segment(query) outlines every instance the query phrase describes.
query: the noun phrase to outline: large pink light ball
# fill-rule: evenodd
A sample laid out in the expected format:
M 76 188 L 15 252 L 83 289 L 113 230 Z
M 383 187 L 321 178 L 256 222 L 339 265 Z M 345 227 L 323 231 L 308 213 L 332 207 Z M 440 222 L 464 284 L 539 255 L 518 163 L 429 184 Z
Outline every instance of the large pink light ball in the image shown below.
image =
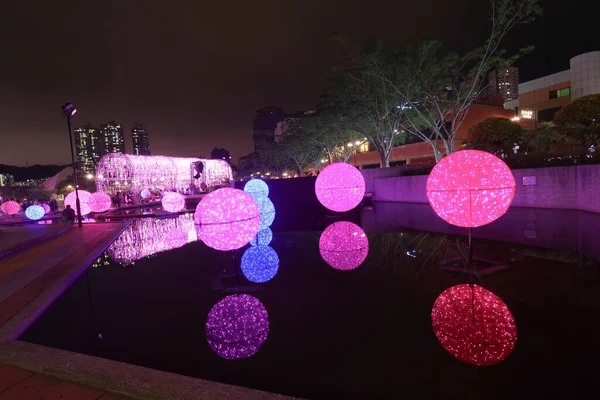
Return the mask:
M 362 201 L 365 191 L 365 183 L 364 178 L 360 171 L 350 164 L 342 163 L 336 163 L 328 166 L 319 174 L 315 183 L 315 189 L 316 195 L 321 204 L 331 211 L 344 212 L 353 209 Z
M 365 233 L 360 227 L 353 223 L 345 221 L 340 221 L 329 225 L 322 233 L 319 240 L 319 251 L 324 261 L 332 267 L 339 270 L 352 270 L 360 266 L 368 255 L 369 247 L 368 239 Z
M 92 211 L 89 202 L 92 196 L 90 192 L 83 190 L 78 190 L 81 211 L 81 215 L 87 215 Z M 76 203 L 76 194 L 74 190 L 65 197 L 64 201 L 65 209 L 68 204 L 77 212 Z
M 112 201 L 109 195 L 103 192 L 94 192 L 90 197 L 88 201 L 88 205 L 89 205 L 92 212 L 104 212 L 108 210 L 112 205 Z
M 10 200 L 5 202 L 0 206 L 0 208 L 4 214 L 10 215 L 14 215 L 18 213 L 19 212 L 21 207 L 20 208 L 20 204 L 15 201 Z
M 514 348 L 517 340 L 517 330 L 515 321 L 506 304 L 498 297 L 491 292 L 477 285 L 462 284 L 447 289 L 439 295 L 434 304 L 432 311 L 432 324 L 434 332 L 439 341 L 446 351 L 459 360 L 465 363 L 481 366 L 493 365 L 502 361 L 508 357 Z
M 204 196 L 198 205 L 193 219 L 197 225 L 198 238 L 210 247 L 218 250 L 225 251 L 241 248 L 257 235 L 260 224 L 260 211 L 254 199 L 248 194 L 242 190 L 230 188 L 221 188 Z
M 247 294 L 234 294 L 224 298 L 213 306 L 208 315 L 205 328 L 206 338 L 210 347 L 219 357 L 230 360 L 247 358 L 255 354 L 265 342 L 269 331 L 269 317 L 264 305 L 256 298 Z
M 41 204 L 41 206 L 44 210 L 46 214 L 50 213 L 51 211 L 51 209 L 49 205 L 47 204 Z
M 515 191 L 515 179 L 510 169 L 502 160 L 489 153 L 476 150 L 463 150 L 451 154 L 441 160 L 433 169 L 428 178 L 426 189 L 428 200 L 435 212 L 447 222 L 453 225 L 463 227 L 476 227 L 485 225 L 494 221 L 503 215 L 512 203 Z
M 174 192 L 166 192 L 163 196 L 161 201 L 163 210 L 174 213 L 180 211 L 185 208 L 185 198 L 181 194 Z

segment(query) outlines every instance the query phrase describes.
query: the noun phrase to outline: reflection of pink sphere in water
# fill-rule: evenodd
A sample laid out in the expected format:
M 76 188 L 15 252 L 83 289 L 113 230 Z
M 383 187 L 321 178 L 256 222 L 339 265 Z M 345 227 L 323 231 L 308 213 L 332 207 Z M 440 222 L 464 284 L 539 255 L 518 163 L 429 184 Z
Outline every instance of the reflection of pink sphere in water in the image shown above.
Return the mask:
M 348 211 L 356 207 L 362 201 L 365 191 L 365 183 L 364 178 L 360 171 L 352 165 L 344 163 L 336 163 L 328 166 L 319 174 L 315 183 L 315 189 L 316 195 L 321 204 L 330 210 L 340 212 Z
M 87 215 L 92 211 L 89 202 L 92 196 L 90 192 L 83 190 L 78 190 L 81 211 L 81 215 Z M 66 196 L 64 200 L 64 206 L 70 205 L 77 214 L 76 201 L 76 195 L 75 190 Z
M 460 361 L 480 366 L 492 365 L 500 362 L 507 358 L 514 348 L 517 338 L 517 331 L 516 324 L 512 315 L 505 303 L 496 295 L 480 286 L 464 284 L 451 287 L 442 292 L 435 302 L 432 311 L 432 323 L 434 332 L 444 349 Z
M 51 209 L 49 205 L 47 204 L 41 204 L 41 206 L 44 210 L 46 214 L 50 213 L 51 211 Z
M 230 188 L 221 188 L 204 196 L 198 205 L 193 219 L 197 225 L 198 238 L 210 247 L 222 251 L 233 250 L 244 246 L 257 234 L 260 223 L 260 211 L 254 199 L 248 194 L 241 190 Z
M 268 314 L 263 304 L 253 296 L 245 294 L 235 294 L 225 297 L 213 306 L 208 315 L 205 328 L 206 336 L 209 346 L 219 357 L 230 360 L 246 358 L 255 354 L 264 343 L 268 335 L 269 327 Z
M 170 231 L 166 234 L 164 239 L 168 246 L 173 249 L 181 247 L 188 243 L 188 233 L 180 229 L 175 229 Z
M 515 180 L 511 171 L 504 162 L 490 153 L 474 150 L 463 150 L 451 154 L 440 161 L 433 169 L 428 178 L 426 190 L 428 199 L 435 212 L 447 222 L 453 225 L 463 227 L 476 227 L 485 225 L 494 221 L 503 215 L 507 210 L 512 202 L 515 191 Z
M 88 205 L 89 205 L 92 212 L 104 212 L 108 210 L 112 205 L 112 201 L 109 195 L 103 192 L 94 192 L 90 197 L 88 201 Z
M 185 201 L 184 196 L 180 194 L 175 192 L 165 192 L 161 201 L 163 209 L 168 212 L 173 212 L 173 213 L 181 211 L 185 206 Z
M 356 268 L 363 263 L 368 254 L 369 248 L 369 243 L 365 233 L 358 225 L 345 221 L 340 221 L 329 225 L 322 233 L 319 240 L 319 250 L 322 257 L 329 265 L 338 270 L 351 270 Z
M 12 201 L 10 200 L 5 202 L 0 206 L 0 208 L 3 213 L 9 215 L 13 215 L 17 214 L 20 210 L 20 206 L 16 201 Z

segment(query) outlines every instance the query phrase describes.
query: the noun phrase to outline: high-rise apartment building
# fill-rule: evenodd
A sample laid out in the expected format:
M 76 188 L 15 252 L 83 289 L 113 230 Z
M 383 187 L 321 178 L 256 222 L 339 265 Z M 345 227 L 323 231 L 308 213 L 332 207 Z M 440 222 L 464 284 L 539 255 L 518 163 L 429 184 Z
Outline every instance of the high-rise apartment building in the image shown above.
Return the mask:
M 107 124 L 101 126 L 102 144 L 102 154 L 111 153 L 125 153 L 125 144 L 123 130 L 121 124 L 114 121 L 112 121 Z
M 135 123 L 132 129 L 133 150 L 133 154 L 138 155 L 151 155 L 149 139 L 148 133 L 144 125 L 137 123 Z
M 515 67 L 503 67 L 489 72 L 488 77 L 488 81 L 487 94 L 492 95 L 497 95 L 502 96 L 505 102 L 517 99 L 519 98 L 519 70 Z
M 103 154 L 102 149 L 101 133 L 99 129 L 95 128 L 90 124 L 74 129 L 75 135 L 75 140 L 78 164 L 80 169 L 87 173 L 93 173 L 97 162 Z

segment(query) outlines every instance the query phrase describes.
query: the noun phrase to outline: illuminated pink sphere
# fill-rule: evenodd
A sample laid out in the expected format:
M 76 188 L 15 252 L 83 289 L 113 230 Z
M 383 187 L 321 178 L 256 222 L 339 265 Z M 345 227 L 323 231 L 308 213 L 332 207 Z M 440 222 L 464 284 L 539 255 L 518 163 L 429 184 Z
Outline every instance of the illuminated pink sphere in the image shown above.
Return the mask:
M 92 211 L 89 202 L 92 196 L 90 192 L 83 190 L 78 190 L 81 212 L 82 215 L 87 215 Z M 74 190 L 65 197 L 64 201 L 65 209 L 68 204 L 76 211 L 76 194 Z
M 517 338 L 517 330 L 515 321 L 506 304 L 498 297 L 491 292 L 477 285 L 464 284 L 451 287 L 440 294 L 434 304 L 432 311 L 432 324 L 434 332 L 439 341 L 446 351 L 462 362 L 480 366 L 492 365 L 500 362 L 507 358 L 514 348 Z
M 340 270 L 353 270 L 363 263 L 368 254 L 369 248 L 369 244 L 368 239 L 365 233 L 360 227 L 353 223 L 345 221 L 340 221 L 329 225 L 322 233 L 319 240 L 319 251 L 324 261 L 334 268 Z
M 41 204 L 41 206 L 44 210 L 46 214 L 50 213 L 51 211 L 51 209 L 49 205 L 47 204 Z
M 112 205 L 112 201 L 109 195 L 103 192 L 95 192 L 89 197 L 88 204 L 92 212 L 104 212 L 108 210 Z M 81 202 L 81 197 L 80 200 Z
M 163 210 L 170 212 L 178 212 L 185 208 L 185 198 L 181 194 L 174 192 L 165 192 L 161 201 Z
M 193 219 L 197 225 L 198 238 L 210 247 L 223 251 L 238 249 L 245 245 L 256 236 L 260 225 L 260 211 L 254 199 L 247 193 L 239 189 L 227 188 L 221 188 L 204 196 L 198 205 Z
M 316 195 L 321 204 L 331 211 L 344 212 L 353 209 L 362 201 L 365 191 L 365 183 L 364 178 L 358 169 L 349 164 L 343 163 L 336 163 L 328 166 L 319 174 L 315 183 L 315 189 Z
M 214 305 L 208 315 L 205 328 L 206 336 L 209 346 L 219 357 L 230 360 L 247 358 L 255 354 L 265 342 L 269 331 L 269 317 L 264 305 L 256 298 L 247 294 L 234 294 L 224 298 Z
M 18 213 L 19 212 L 21 207 L 20 206 L 16 201 L 5 201 L 0 207 L 0 208 L 4 214 L 10 215 L 14 215 Z
M 463 227 L 476 227 L 485 225 L 494 221 L 503 215 L 512 203 L 515 191 L 515 179 L 510 169 L 502 160 L 489 153 L 476 150 L 463 150 L 451 154 L 441 160 L 433 169 L 428 178 L 426 189 L 429 202 L 436 213 L 447 222 L 453 225 Z

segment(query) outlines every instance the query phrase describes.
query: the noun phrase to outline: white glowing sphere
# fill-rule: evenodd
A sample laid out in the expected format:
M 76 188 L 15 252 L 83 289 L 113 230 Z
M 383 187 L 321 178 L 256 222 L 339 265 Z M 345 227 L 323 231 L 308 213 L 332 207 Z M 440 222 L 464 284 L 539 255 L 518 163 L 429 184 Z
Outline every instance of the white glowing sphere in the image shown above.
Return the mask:
M 83 216 L 88 214 L 92 211 L 89 202 L 92 196 L 90 192 L 83 190 L 78 190 L 79 198 L 80 202 L 81 214 Z M 74 190 L 65 197 L 64 202 L 65 207 L 69 204 L 77 213 L 76 204 L 76 194 Z
M 328 209 L 333 211 L 340 212 L 348 211 L 354 208 L 361 202 L 364 197 L 365 189 L 365 181 L 363 176 L 359 170 L 350 164 L 342 163 L 336 163 L 328 166 L 319 174 L 315 183 L 315 189 L 316 195 L 320 203 Z
M 172 213 L 178 212 L 185 208 L 185 198 L 181 194 L 174 192 L 165 192 L 161 201 L 163 209 L 168 212 L 174 212 Z
M 244 191 L 252 196 L 256 200 L 263 198 L 268 197 L 269 193 L 269 189 L 267 184 L 263 180 L 259 179 L 252 179 L 246 183 L 244 187 Z
M 260 211 L 254 199 L 248 194 L 241 190 L 230 188 L 221 188 L 204 196 L 198 205 L 193 219 L 197 225 L 198 238 L 210 247 L 223 251 L 238 249 L 244 246 L 257 234 L 260 224 Z
M 109 195 L 103 192 L 96 192 L 91 195 L 88 204 L 92 212 L 104 212 L 108 210 L 112 205 L 112 201 Z
M 45 214 L 45 211 L 43 207 L 39 205 L 31 205 L 25 210 L 25 214 L 29 219 L 34 220 L 38 220 L 42 218 Z

